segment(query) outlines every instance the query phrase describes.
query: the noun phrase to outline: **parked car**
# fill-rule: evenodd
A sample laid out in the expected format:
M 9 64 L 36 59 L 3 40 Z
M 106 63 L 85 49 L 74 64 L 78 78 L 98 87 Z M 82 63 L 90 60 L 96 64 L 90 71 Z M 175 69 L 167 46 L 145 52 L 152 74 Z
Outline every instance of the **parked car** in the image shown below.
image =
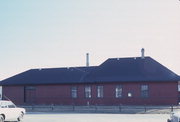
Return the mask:
M 25 113 L 26 112 L 24 108 L 22 108 L 16 107 L 16 106 L 12 101 L 0 100 L 0 122 L 9 121 L 17 121 L 17 122 L 22 120 Z
M 173 113 L 170 115 L 170 119 L 167 120 L 167 122 L 180 122 L 180 112 L 175 112 L 177 113 Z

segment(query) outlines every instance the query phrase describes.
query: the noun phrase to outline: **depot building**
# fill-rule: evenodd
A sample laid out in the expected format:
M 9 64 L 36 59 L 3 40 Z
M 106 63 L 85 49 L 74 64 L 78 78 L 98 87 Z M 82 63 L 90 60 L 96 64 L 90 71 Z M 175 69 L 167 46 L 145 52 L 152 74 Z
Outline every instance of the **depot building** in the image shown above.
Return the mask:
M 55 68 L 31 69 L 6 79 L 0 82 L 0 84 L 2 87 L 2 96 L 10 99 L 18 105 L 33 104 L 41 105 L 44 104 L 67 105 L 174 105 L 178 104 L 178 81 L 180 81 L 180 77 L 176 74 L 152 58 L 150 57 L 145 57 L 142 52 L 142 57 L 116 58 L 110 58 L 98 66 L 75 67 Z

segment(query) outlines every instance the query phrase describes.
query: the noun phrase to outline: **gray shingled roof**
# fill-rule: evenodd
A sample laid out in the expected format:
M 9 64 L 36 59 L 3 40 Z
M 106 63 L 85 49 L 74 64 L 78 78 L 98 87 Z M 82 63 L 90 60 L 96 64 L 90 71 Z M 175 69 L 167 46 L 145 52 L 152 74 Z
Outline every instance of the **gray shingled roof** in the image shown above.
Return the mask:
M 37 69 L 32 69 L 19 74 L 4 80 L 0 83 L 2 85 L 27 85 L 44 84 L 58 84 L 75 83 L 79 83 L 83 82 L 84 77 L 95 67 L 68 67 L 66 68 L 55 68 Z
M 97 67 L 85 77 L 85 81 L 88 82 L 110 82 L 108 81 L 117 82 L 136 82 L 141 81 L 139 82 L 146 81 L 150 81 L 148 82 L 155 81 L 176 81 L 180 80 L 180 77 L 176 74 L 167 68 L 156 61 L 150 57 L 145 57 L 145 60 L 139 57 L 137 58 L 111 58 L 105 61 L 104 63 Z
M 153 82 L 176 81 L 180 81 L 180 77 L 176 74 L 150 57 L 145 57 L 145 59 L 141 59 L 140 57 L 136 58 L 111 58 L 107 60 L 99 66 L 87 67 L 80 67 L 60 68 L 38 69 L 32 69 L 14 76 L 4 80 L 0 83 L 0 85 L 25 85 L 46 84 L 64 84 L 83 83 L 92 83 L 113 82 L 146 82 L 146 81 Z

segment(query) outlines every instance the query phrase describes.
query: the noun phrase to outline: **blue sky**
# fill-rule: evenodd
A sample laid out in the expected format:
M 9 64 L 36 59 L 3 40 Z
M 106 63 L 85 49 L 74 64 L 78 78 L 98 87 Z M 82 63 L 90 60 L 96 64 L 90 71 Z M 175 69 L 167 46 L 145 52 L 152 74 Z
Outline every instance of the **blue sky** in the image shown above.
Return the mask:
M 0 57 L 1 61 L 0 66 L 0 80 L 14 75 L 29 69 L 36 68 L 62 67 L 79 66 L 85 66 L 85 55 L 88 51 L 90 54 L 90 65 L 99 65 L 108 58 L 120 57 L 135 57 L 140 56 L 140 50 L 143 46 L 145 49 L 145 55 L 150 56 L 176 73 L 180 75 L 180 13 L 180 1 L 176 0 L 98 0 L 5 0 L 0 2 Z

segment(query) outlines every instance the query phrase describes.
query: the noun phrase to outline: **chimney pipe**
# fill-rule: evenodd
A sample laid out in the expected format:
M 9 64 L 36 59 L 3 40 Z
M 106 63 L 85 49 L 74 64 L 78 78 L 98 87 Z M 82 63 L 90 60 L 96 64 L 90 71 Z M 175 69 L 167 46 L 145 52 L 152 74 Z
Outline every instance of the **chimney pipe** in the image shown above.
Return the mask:
M 86 67 L 89 67 L 89 53 L 86 53 Z
M 141 59 L 145 59 L 145 49 L 143 47 L 141 50 Z

